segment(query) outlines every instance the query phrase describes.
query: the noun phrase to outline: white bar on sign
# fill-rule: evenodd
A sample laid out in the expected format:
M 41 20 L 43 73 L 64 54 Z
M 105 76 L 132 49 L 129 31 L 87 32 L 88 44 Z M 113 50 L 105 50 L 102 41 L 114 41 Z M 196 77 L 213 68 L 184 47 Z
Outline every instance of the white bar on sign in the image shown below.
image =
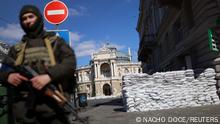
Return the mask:
M 63 10 L 48 10 L 47 13 L 47 15 L 58 15 L 65 14 L 65 11 Z

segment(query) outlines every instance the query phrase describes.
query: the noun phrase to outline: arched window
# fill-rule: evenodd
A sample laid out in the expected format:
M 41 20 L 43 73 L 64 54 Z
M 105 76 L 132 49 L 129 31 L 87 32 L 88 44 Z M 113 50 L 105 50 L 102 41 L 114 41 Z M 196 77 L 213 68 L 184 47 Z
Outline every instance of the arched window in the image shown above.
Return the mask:
M 81 72 L 79 75 L 79 81 L 82 82 L 83 82 L 83 77 Z
M 141 73 L 141 68 L 139 68 L 138 71 L 138 73 Z
M 86 71 L 86 73 L 85 80 L 88 81 L 92 78 L 89 77 L 91 76 L 89 71 Z
M 129 72 L 128 68 L 125 68 L 124 72 L 126 73 L 130 73 Z
M 90 85 L 88 83 L 86 88 L 87 92 L 91 91 L 90 90 Z
M 101 65 L 101 76 L 106 77 L 111 77 L 111 69 L 109 64 L 105 63 Z
M 118 76 L 121 76 L 121 71 L 119 67 L 118 70 Z

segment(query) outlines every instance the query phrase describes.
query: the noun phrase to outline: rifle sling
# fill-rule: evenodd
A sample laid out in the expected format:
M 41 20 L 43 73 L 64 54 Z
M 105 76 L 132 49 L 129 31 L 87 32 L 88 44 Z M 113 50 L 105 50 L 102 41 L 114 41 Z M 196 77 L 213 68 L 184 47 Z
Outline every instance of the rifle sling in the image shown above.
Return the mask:
M 18 51 L 18 57 L 16 58 L 15 65 L 17 66 L 22 64 L 24 56 L 25 49 L 27 44 L 27 42 L 24 42 L 22 45 L 22 47 L 20 51 L 19 53 Z
M 48 52 L 51 63 L 52 66 L 56 65 L 56 62 L 52 47 L 51 45 L 51 41 L 47 38 L 44 39 L 47 49 L 48 49 Z M 58 87 L 61 93 L 64 94 L 62 86 L 59 82 L 58 84 Z M 55 35 L 55 37 L 56 37 L 56 36 Z

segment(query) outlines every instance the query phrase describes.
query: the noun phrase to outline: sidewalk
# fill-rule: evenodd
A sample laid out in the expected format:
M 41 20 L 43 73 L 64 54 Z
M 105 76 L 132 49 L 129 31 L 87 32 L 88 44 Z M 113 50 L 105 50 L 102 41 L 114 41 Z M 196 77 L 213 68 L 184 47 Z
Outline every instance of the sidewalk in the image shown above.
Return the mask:
M 220 105 L 213 105 L 198 107 L 193 107 L 183 108 L 164 110 L 155 111 L 143 112 L 129 112 L 131 113 L 124 112 L 120 99 L 114 99 L 111 101 L 107 102 L 98 104 L 97 106 L 89 107 L 88 110 L 81 113 L 84 116 L 89 116 L 90 124 L 200 124 L 211 124 L 215 124 L 220 123 Z

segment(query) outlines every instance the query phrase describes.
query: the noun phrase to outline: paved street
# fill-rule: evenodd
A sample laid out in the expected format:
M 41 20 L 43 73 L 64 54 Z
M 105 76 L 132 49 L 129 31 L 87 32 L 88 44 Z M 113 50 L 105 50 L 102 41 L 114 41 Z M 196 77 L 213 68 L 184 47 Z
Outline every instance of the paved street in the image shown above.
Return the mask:
M 220 123 L 220 105 L 212 105 L 200 107 L 193 107 L 174 109 L 156 111 L 144 112 L 132 112 L 130 113 L 124 112 L 121 100 L 118 98 L 110 98 L 112 99 L 101 100 L 97 100 L 94 102 L 93 100 L 88 102 L 90 106 L 86 109 L 82 110 L 82 111 L 81 115 L 85 116 L 89 116 L 90 124 L 168 124 L 199 124 L 200 121 L 201 123 L 202 124 L 209 124 Z M 91 103 L 96 103 L 96 105 L 95 105 Z

